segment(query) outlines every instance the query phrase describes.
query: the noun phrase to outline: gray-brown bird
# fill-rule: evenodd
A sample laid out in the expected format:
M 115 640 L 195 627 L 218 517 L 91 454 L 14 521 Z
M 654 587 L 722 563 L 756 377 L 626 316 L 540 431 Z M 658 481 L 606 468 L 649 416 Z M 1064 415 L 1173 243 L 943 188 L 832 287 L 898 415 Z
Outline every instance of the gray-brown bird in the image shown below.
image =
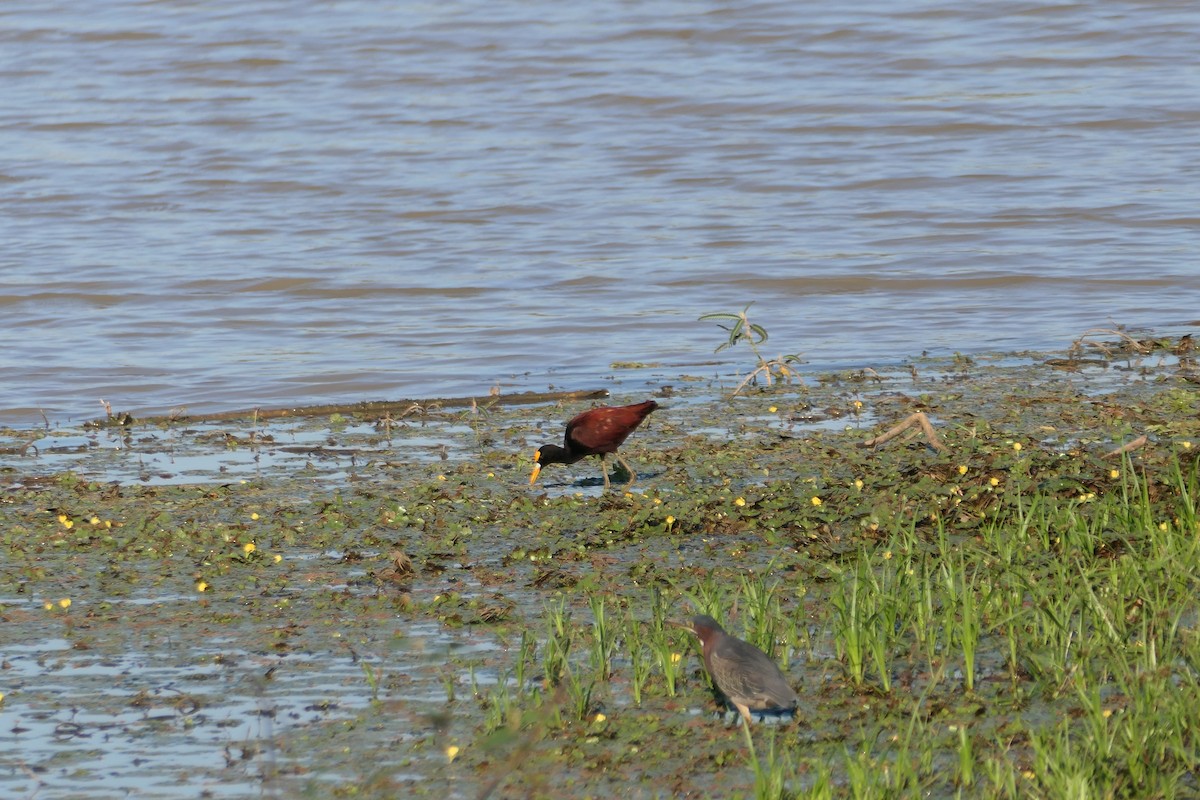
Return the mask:
M 796 711 L 798 697 L 775 662 L 761 650 L 753 645 L 728 634 L 714 618 L 700 614 L 686 623 L 676 623 L 697 635 L 702 645 L 702 653 L 706 669 L 719 689 L 747 722 L 751 722 L 751 711 L 766 712 Z

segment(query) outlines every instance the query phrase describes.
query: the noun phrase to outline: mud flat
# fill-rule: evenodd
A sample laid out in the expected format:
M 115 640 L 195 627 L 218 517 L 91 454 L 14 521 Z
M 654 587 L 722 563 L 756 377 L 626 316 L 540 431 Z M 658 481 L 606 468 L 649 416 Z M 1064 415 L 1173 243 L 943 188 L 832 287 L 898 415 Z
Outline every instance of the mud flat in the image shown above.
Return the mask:
M 117 413 L 93 426 L 0 431 L 0 795 L 16 798 L 583 797 L 1196 796 L 1200 724 L 1200 638 L 1198 623 L 1200 392 L 1185 340 L 1133 349 L 1121 340 L 1088 356 L 1022 353 L 983 359 L 929 360 L 744 389 L 681 373 L 652 388 L 662 406 L 622 448 L 640 476 L 632 491 L 601 494 L 598 464 L 550 468 L 533 488 L 527 482 L 534 447 L 560 438 L 562 420 L 599 401 L 590 393 L 508 402 L 503 398 L 144 421 Z M 802 697 L 796 720 L 765 719 L 747 729 L 728 721 L 687 635 L 667 623 L 701 610 L 775 655 Z M 616 388 L 610 402 L 635 402 L 648 394 Z M 912 426 L 865 447 L 907 420 Z

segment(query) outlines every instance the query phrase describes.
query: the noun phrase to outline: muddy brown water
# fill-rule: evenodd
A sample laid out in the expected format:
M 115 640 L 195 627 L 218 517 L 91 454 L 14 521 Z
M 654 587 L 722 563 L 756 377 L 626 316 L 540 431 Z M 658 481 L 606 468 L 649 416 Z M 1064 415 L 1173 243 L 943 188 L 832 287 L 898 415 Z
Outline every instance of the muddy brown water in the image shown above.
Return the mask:
M 1200 7 L 1164 0 L 1096 6 L 1050 2 L 926 3 L 639 3 L 335 3 L 289 7 L 267 0 L 93 4 L 84 16 L 71 0 L 43 0 L 0 8 L 0 41 L 7 56 L 0 81 L 0 424 L 77 423 L 99 413 L 102 400 L 140 415 L 448 395 L 608 383 L 616 361 L 668 365 L 649 380 L 716 358 L 712 372 L 730 373 L 737 354 L 713 354 L 723 335 L 699 315 L 752 308 L 771 335 L 768 354 L 803 353 L 816 373 L 866 364 L 891 366 L 914 354 L 1061 348 L 1092 327 L 1161 328 L 1195 322 L 1200 273 L 1195 267 L 1197 161 L 1193 156 L 1200 97 L 1194 86 Z M 643 375 L 616 373 L 632 395 L 647 385 Z

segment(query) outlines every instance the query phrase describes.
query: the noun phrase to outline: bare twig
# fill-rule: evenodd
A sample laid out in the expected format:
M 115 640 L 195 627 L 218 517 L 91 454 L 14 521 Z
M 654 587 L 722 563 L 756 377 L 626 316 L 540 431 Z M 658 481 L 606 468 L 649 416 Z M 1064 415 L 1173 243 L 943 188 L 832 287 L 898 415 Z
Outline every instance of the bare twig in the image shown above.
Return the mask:
M 1112 358 L 1112 352 L 1104 343 L 1097 341 L 1092 341 L 1092 337 L 1099 335 L 1108 335 L 1117 337 L 1135 352 L 1142 356 L 1150 353 L 1150 348 L 1122 331 L 1115 329 L 1096 328 L 1084 332 L 1074 341 L 1068 351 L 1069 355 L 1076 356 L 1082 353 L 1084 345 L 1089 345 L 1101 351 L 1108 358 Z
M 947 452 L 948 448 L 941 442 L 927 416 L 924 412 L 915 412 L 903 421 L 884 433 L 862 443 L 861 446 L 871 447 L 883 444 L 911 427 L 919 426 L 934 449 L 940 452 Z
M 1121 446 L 1106 453 L 1104 457 L 1111 457 L 1123 454 L 1143 447 L 1148 444 L 1148 436 L 1144 434 L 1139 437 Z

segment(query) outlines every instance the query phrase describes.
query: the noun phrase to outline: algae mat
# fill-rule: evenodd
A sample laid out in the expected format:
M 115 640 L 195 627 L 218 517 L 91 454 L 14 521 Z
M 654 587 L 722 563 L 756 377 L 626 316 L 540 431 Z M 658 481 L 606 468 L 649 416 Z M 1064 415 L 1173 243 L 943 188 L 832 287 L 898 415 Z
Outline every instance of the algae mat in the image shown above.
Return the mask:
M 595 461 L 548 469 L 536 487 L 527 482 L 534 447 L 561 437 L 561 422 L 595 400 L 328 411 L 319 416 L 165 420 L 0 434 L 0 794 L 10 798 L 525 797 L 1051 796 L 1075 786 L 1102 796 L 1196 796 L 1198 683 L 1196 465 L 1200 407 L 1191 363 L 1178 345 L 1113 357 L 1088 363 L 1028 354 L 981 360 L 915 361 L 902 370 L 845 373 L 725 395 L 712 382 L 681 376 L 655 392 L 663 405 L 621 450 L 640 472 L 636 491 L 602 494 Z M 748 730 L 726 723 L 693 644 L 669 622 L 705 610 L 776 656 L 803 698 L 796 720 L 763 720 Z M 861 443 L 921 411 L 946 447 L 935 450 L 917 426 L 870 449 Z

